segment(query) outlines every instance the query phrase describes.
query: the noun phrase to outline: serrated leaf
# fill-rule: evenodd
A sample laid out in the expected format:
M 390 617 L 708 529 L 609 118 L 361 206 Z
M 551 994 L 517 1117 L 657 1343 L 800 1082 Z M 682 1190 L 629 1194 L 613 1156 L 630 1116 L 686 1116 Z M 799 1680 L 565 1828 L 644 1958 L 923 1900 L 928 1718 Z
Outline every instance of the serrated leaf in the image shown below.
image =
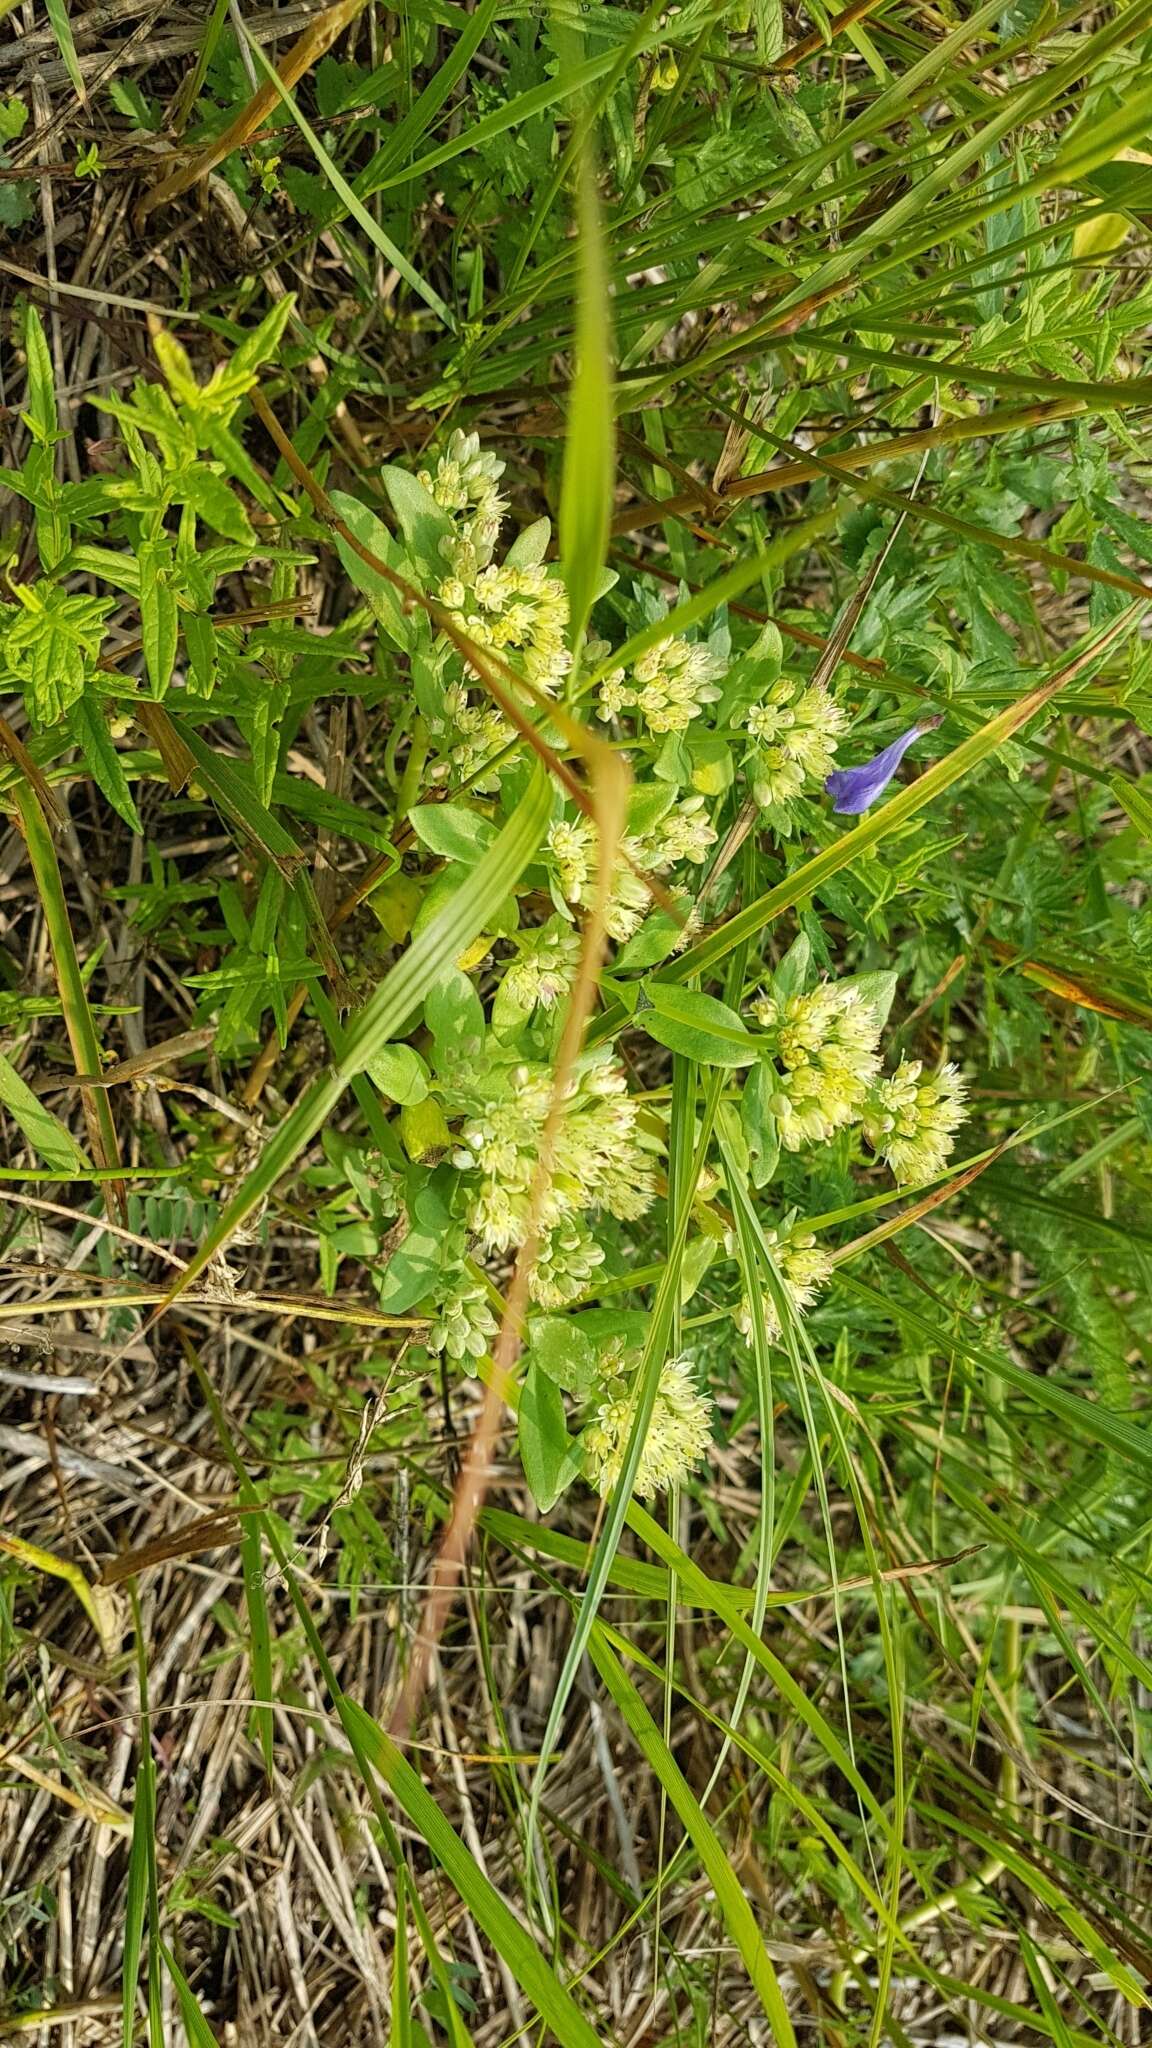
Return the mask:
M 55 441 L 59 428 L 53 369 L 45 331 L 35 306 L 29 303 L 25 316 L 24 339 L 27 362 L 27 417 L 33 426 L 40 443 L 50 445 Z
M 176 598 L 169 579 L 171 571 L 171 551 L 157 542 L 146 541 L 139 546 L 141 629 L 147 673 L 154 695 L 159 699 L 165 695 L 173 673 L 178 643 L 178 618 Z
M 119 753 L 113 743 L 102 707 L 89 691 L 85 690 L 71 709 L 72 728 L 87 768 L 112 807 L 134 833 L 141 834 L 143 829 Z
M 187 471 L 173 482 L 171 494 L 175 502 L 190 505 L 198 517 L 217 532 L 234 541 L 252 543 L 254 539 L 253 529 L 244 508 L 223 477 L 205 465 Z
M 24 610 L 10 617 L 0 645 L 0 658 L 23 687 L 32 722 L 41 727 L 55 726 L 83 691 L 85 680 L 102 647 L 106 620 L 115 600 L 67 592 L 58 586 L 44 581 L 32 586 L 11 585 Z

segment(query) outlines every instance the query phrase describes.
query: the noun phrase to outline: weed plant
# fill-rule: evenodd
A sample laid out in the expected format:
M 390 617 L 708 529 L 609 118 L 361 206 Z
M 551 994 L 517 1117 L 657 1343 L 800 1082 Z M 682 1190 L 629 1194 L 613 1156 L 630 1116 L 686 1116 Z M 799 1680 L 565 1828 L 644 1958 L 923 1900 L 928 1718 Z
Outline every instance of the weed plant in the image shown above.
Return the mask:
M 1146 447 L 1152 5 L 742 0 L 662 5 L 346 0 L 323 11 L 0 3 L 0 430 L 0 1201 L 0 1505 L 0 2031 L 50 2044 L 644 2044 L 1128 2046 L 1148 2037 L 1152 1462 L 1147 1422 L 1152 1163 L 1152 676 Z

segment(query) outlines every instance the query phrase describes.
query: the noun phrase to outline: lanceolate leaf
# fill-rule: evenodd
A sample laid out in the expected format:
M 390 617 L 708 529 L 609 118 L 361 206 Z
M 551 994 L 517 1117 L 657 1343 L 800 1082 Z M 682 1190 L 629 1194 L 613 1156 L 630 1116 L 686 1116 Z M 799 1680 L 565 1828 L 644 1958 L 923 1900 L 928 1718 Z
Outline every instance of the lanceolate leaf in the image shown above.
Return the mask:
M 5 1057 L 0 1053 L 0 1100 L 37 1154 L 47 1165 L 56 1167 L 69 1177 L 80 1173 L 91 1164 L 65 1125 L 44 1105 Z

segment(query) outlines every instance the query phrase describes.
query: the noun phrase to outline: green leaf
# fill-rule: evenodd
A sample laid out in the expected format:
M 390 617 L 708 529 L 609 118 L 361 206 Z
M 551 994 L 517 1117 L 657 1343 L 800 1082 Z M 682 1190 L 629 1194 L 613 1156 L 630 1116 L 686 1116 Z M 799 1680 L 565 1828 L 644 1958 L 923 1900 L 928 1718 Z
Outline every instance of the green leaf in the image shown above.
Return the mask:
M 344 536 L 337 531 L 333 537 L 340 560 L 354 587 L 367 598 L 378 621 L 393 643 L 406 652 L 413 639 L 413 623 L 404 611 L 394 588 L 350 546 Z M 349 530 L 364 547 L 399 573 L 403 573 L 404 560 L 391 533 L 376 514 L 358 500 L 341 491 L 333 491 L 331 495 L 333 505 Z
M 528 568 L 537 566 L 544 561 L 551 535 L 551 521 L 546 516 L 523 528 L 504 556 L 504 565 L 517 568 Z
M 366 1071 L 385 1098 L 399 1105 L 412 1106 L 423 1102 L 429 1094 L 430 1074 L 426 1063 L 414 1048 L 405 1044 L 391 1044 L 385 1046 L 367 1061 Z
M 899 979 L 897 970 L 881 970 L 853 977 L 841 977 L 837 984 L 838 988 L 854 990 L 872 1014 L 878 1032 L 882 1032 L 887 1023 Z
M 136 552 L 140 570 L 140 614 L 146 666 L 153 693 L 158 700 L 165 695 L 172 677 L 178 642 L 178 617 L 176 597 L 170 581 L 172 570 L 172 552 L 170 546 L 154 541 L 143 541 Z
M 581 152 L 578 198 L 579 249 L 576 336 L 576 370 L 567 417 L 560 512 L 562 570 L 569 597 L 571 643 L 576 650 L 581 645 L 607 555 L 613 496 L 615 457 L 614 413 L 610 358 L 610 315 L 601 226 L 590 145 L 586 140 Z
M 450 1072 L 462 1062 L 474 1059 L 483 1045 L 486 1027 L 483 1007 L 471 980 L 458 969 L 454 969 L 439 979 L 427 995 L 424 1006 L 424 1018 L 435 1044 L 437 1072 Z
M 199 519 L 227 538 L 237 542 L 253 543 L 254 535 L 251 523 L 240 501 L 222 476 L 204 464 L 187 471 L 170 485 L 173 501 L 190 505 Z
M 49 1166 L 71 1177 L 91 1168 L 91 1163 L 68 1129 L 38 1098 L 4 1055 L 0 1053 L 0 1101 L 40 1159 Z
M 566 1316 L 532 1317 L 529 1328 L 531 1358 L 557 1386 L 578 1397 L 586 1396 L 595 1382 L 598 1370 L 598 1356 L 590 1337 L 572 1318 Z
M 496 836 L 496 828 L 489 820 L 460 804 L 427 804 L 413 806 L 408 813 L 408 819 L 421 843 L 433 853 L 447 860 L 472 866 L 490 847 Z
M 440 553 L 440 542 L 453 532 L 450 517 L 436 502 L 432 495 L 411 471 L 397 465 L 384 465 L 380 475 L 409 553 L 427 579 L 437 581 L 444 571 L 444 560 Z
M 777 1121 L 769 1105 L 777 1084 L 770 1068 L 764 1063 L 758 1063 L 746 1078 L 741 1097 L 741 1129 L 748 1158 L 747 1170 L 754 1186 L 759 1189 L 769 1184 L 774 1175 L 779 1158 L 780 1148 Z
M 1152 801 L 1138 785 L 1120 776 L 1111 778 L 1110 786 L 1115 797 L 1143 838 L 1152 842 Z
M 87 107 L 88 97 L 67 10 L 66 0 L 45 0 L 45 8 L 68 75 L 81 106 Z
M 525 1477 L 540 1512 L 549 1511 L 581 1470 L 576 1442 L 568 1433 L 566 1413 L 560 1390 L 533 1356 L 529 1364 L 521 1386 L 519 1412 L 519 1445 Z
M 196 1997 L 173 1953 L 165 1942 L 160 1944 L 165 1966 L 172 1979 L 176 1991 L 182 2024 L 191 2048 L 218 2048 L 217 2038 L 208 2023 Z
M 10 586 L 24 609 L 10 618 L 0 644 L 0 659 L 24 691 L 31 719 L 40 728 L 55 726 L 83 692 L 85 681 L 98 657 L 103 641 L 107 616 L 113 608 L 114 599 L 67 592 L 57 585 L 43 581 L 31 586 L 15 584 Z
M 27 362 L 27 417 L 40 443 L 47 446 L 53 445 L 59 433 L 59 426 L 54 376 L 50 353 L 42 322 L 34 305 L 30 301 L 25 312 L 24 339 Z
M 647 989 L 653 1007 L 638 1013 L 637 1020 L 656 1042 L 703 1065 L 737 1068 L 751 1064 L 758 1057 L 758 1048 L 738 1014 L 723 1002 L 700 991 L 674 988 L 654 983 Z
M 113 808 L 135 834 L 141 834 L 143 829 L 119 753 L 112 741 L 102 703 L 86 688 L 70 710 L 72 729 L 86 765 L 98 786 Z

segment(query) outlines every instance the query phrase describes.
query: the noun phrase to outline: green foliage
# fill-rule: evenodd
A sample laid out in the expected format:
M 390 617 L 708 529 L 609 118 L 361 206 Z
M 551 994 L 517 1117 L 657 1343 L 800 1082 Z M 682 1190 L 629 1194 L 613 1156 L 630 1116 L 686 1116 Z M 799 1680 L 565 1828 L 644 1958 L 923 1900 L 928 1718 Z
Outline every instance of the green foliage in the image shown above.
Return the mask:
M 114 296 L 114 362 L 74 390 L 61 340 L 89 287 L 10 314 L 0 799 L 14 828 L 0 957 L 0 1110 L 9 1179 L 25 1175 L 115 1305 L 72 1308 L 69 1338 L 135 1343 L 202 1406 L 153 1437 L 204 1459 L 171 1511 L 208 1487 L 235 1583 L 212 1610 L 218 1659 L 246 1658 L 234 1778 L 288 1816 L 286 1729 L 308 1718 L 308 1780 L 340 1783 L 339 1830 L 372 1846 L 347 1922 L 390 1938 L 378 2012 L 307 2015 L 322 2037 L 372 2025 L 412 2048 L 497 2025 L 582 2043 L 636 2031 L 605 1987 L 643 1985 L 651 2040 L 711 2042 L 720 2021 L 851 2048 L 938 2027 L 1022 2040 L 1111 2042 L 1143 2001 L 1148 1922 L 1123 1846 L 1147 1817 L 1152 918 L 1147 901 L 1152 720 L 1144 450 L 1150 7 L 802 10 L 772 4 L 367 10 L 299 71 L 215 3 L 184 71 L 96 72 L 87 19 L 50 0 L 75 204 L 112 209 L 122 173 L 175 144 L 191 166 L 267 87 L 261 119 L 172 206 L 148 273 L 149 330 Z M 156 1605 L 136 1605 L 140 1728 L 121 1886 L 122 2037 L 215 2039 L 248 1908 L 227 1843 L 173 1863 L 155 1828 L 196 1801 L 147 1678 Z M 420 1603 L 442 1532 L 477 1509 L 465 1608 L 448 1606 L 435 1756 L 385 1726 L 421 1671 Z M 38 199 L 23 99 L 0 99 L 0 224 L 21 229 Z M 916 749 L 859 818 L 833 812 L 826 781 L 916 731 Z M 90 1547 L 144 1540 L 63 1464 L 68 1530 Z M 12 1755 L 24 1755 L 56 1644 L 50 1627 L 17 1677 Z M 492 1391 L 509 1439 L 458 1484 L 480 1383 Z M 17 1658 L 33 1593 L 16 1567 L 0 1589 L 0 1651 Z M 43 1904 L 31 1888 L 0 1922 L 18 1957 Z M 496 1955 L 509 2014 L 489 2014 L 478 1982 Z M 212 209 L 241 239 L 221 257 L 203 238 Z M 597 1790 L 583 1798 L 588 1697 Z

